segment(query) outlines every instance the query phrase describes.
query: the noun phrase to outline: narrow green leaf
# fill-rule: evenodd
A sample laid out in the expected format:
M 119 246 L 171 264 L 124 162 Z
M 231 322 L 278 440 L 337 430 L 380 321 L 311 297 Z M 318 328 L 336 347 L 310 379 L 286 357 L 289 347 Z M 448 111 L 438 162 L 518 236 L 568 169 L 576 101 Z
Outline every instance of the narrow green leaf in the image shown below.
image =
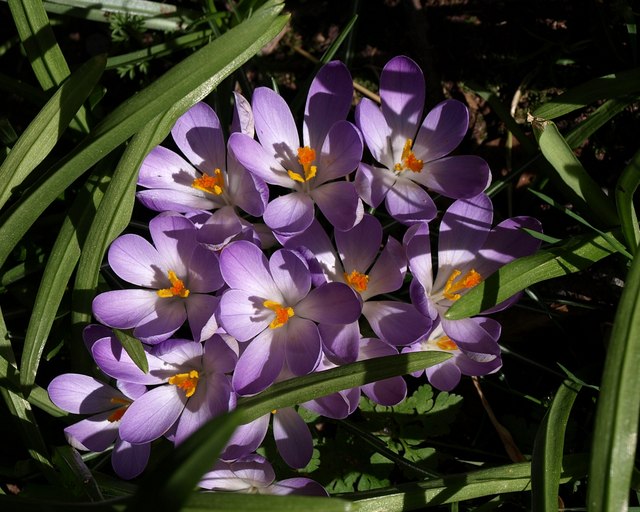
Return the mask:
M 572 238 L 560 246 L 540 251 L 533 255 L 517 259 L 502 267 L 489 277 L 460 298 L 446 313 L 446 318 L 453 320 L 474 316 L 507 299 L 516 293 L 536 283 L 583 270 L 603 258 L 616 252 L 615 248 L 610 245 L 606 238 L 600 235 L 586 235 Z M 618 232 L 607 232 L 607 236 L 616 236 Z
M 604 76 L 589 81 L 568 91 L 539 107 L 533 112 L 533 116 L 548 119 L 554 119 L 602 99 L 610 99 L 640 92 L 640 68 Z
M 588 174 L 552 121 L 537 117 L 530 119 L 543 155 L 556 171 L 551 177 L 564 189 L 585 213 L 591 213 L 595 221 L 605 226 L 613 226 L 618 224 L 617 215 L 613 204 L 600 187 Z
M 52 460 L 54 464 L 59 471 L 62 485 L 72 490 L 73 493 L 79 497 L 95 502 L 104 501 L 104 498 L 91 472 L 84 462 L 76 449 L 70 446 L 61 446 L 54 448 Z
M 586 120 L 582 122 L 570 132 L 566 135 L 566 141 L 573 150 L 578 147 L 602 126 L 612 119 L 616 115 L 622 111 L 630 104 L 638 98 L 631 96 L 613 99 L 607 101 L 601 105 L 593 112 L 589 114 Z
M 193 101 L 201 99 L 225 78 L 257 52 L 265 44 L 278 34 L 288 20 L 288 16 L 277 16 L 283 6 L 280 1 L 273 0 L 267 3 L 250 18 L 182 61 L 149 86 L 118 107 L 98 125 L 80 145 L 62 161 L 56 164 L 32 187 L 26 192 L 24 200 L 6 212 L 0 220 L 0 237 L 4 241 L 0 248 L 0 266 L 4 263 L 12 250 L 24 234 L 51 202 L 91 166 L 143 127 L 157 115 L 166 110 L 196 89 L 203 91 L 203 95 Z
M 353 510 L 350 501 L 334 498 L 317 497 L 293 495 L 281 496 L 220 492 L 206 493 L 193 493 L 187 502 L 181 510 L 183 512 L 201 512 L 208 511 L 231 512 L 284 512 L 347 512 Z
M 144 373 L 148 373 L 148 361 L 142 343 L 136 338 L 121 330 L 113 329 L 113 331 L 127 353 L 131 358 L 138 368 L 140 368 Z
M 640 241 L 640 229 L 634 204 L 633 197 L 640 183 L 640 151 L 637 151 L 618 179 L 615 190 L 616 205 L 621 225 L 621 229 L 627 246 L 632 254 L 636 255 Z
M 532 506 L 533 511 L 553 512 L 558 510 L 559 485 L 562 467 L 565 431 L 571 409 L 580 389 L 581 385 L 567 378 L 560 386 L 539 428 L 534 445 L 531 464 Z
M 613 328 L 605 362 L 604 371 L 597 406 L 592 446 L 587 501 L 589 510 L 625 511 L 628 506 L 628 500 L 632 471 L 635 458 L 638 430 L 638 417 L 640 410 L 640 373 L 638 369 L 640 365 L 640 258 L 636 255 L 629 271 L 613 323 Z

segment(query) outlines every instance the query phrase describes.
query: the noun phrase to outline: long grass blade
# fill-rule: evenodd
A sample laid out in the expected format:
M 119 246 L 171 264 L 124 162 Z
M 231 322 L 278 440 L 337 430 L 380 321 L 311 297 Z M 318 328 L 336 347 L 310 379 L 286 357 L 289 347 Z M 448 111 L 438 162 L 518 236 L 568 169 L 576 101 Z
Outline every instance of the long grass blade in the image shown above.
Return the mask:
M 621 225 L 621 229 L 628 248 L 632 254 L 636 255 L 640 241 L 640 229 L 635 208 L 633 199 L 636 191 L 640 183 L 640 151 L 637 151 L 618 179 L 615 190 L 616 205 Z

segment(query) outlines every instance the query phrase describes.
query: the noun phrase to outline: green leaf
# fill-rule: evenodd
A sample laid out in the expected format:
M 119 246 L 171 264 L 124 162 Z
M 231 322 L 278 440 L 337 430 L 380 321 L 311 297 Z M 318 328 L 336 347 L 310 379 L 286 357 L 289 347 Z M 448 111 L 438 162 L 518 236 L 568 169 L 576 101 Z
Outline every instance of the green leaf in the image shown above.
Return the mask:
M 551 177 L 558 182 L 559 186 L 576 202 L 579 208 L 586 213 L 592 213 L 595 221 L 605 226 L 614 226 L 618 224 L 618 220 L 614 205 L 604 193 L 600 187 L 588 174 L 552 121 L 538 117 L 530 119 L 543 155 L 556 171 Z
M 113 329 L 113 331 L 127 353 L 136 365 L 139 368 L 146 374 L 149 370 L 147 357 L 142 344 L 138 339 L 121 330 Z
M 615 190 L 616 205 L 621 225 L 621 229 L 627 246 L 632 254 L 636 255 L 640 241 L 640 231 L 633 199 L 635 193 L 640 183 L 640 151 L 637 151 L 618 179 Z
M 0 208 L 4 205 L 11 195 L 13 189 L 17 186 L 40 164 L 53 148 L 70 122 L 101 76 L 107 59 L 103 56 L 97 56 L 87 62 L 62 84 L 22 134 L 0 168 Z
M 260 495 L 216 492 L 208 493 L 192 494 L 185 506 L 181 510 L 185 512 L 219 511 L 224 512 L 280 512 L 284 511 L 291 512 L 347 512 L 351 510 L 350 502 L 336 498 L 332 498 L 290 495 L 284 496 Z
M 566 141 L 573 150 L 578 147 L 601 127 L 626 108 L 630 103 L 634 102 L 637 98 L 628 96 L 620 99 L 612 99 L 599 106 L 594 112 L 589 113 L 587 119 L 583 121 L 566 136 Z
M 531 464 L 532 482 L 532 510 L 550 512 L 558 509 L 559 482 L 561 473 L 564 447 L 564 436 L 570 412 L 581 385 L 567 378 L 561 385 L 539 428 L 534 445 Z
M 600 235 L 586 235 L 572 238 L 560 246 L 540 251 L 533 255 L 517 259 L 500 268 L 493 274 L 460 298 L 445 314 L 446 319 L 455 320 L 476 315 L 496 305 L 529 286 L 539 282 L 577 272 L 586 268 L 603 258 L 616 252 L 615 248 L 610 245 L 606 238 Z M 616 236 L 618 232 L 607 232 L 607 236 Z
M 74 494 L 79 497 L 87 499 L 93 502 L 99 502 L 105 500 L 91 472 L 84 462 L 76 449 L 70 446 L 55 447 L 52 460 L 56 468 L 60 473 L 61 484 L 66 487 Z
M 597 406 L 591 456 L 587 501 L 590 510 L 604 510 L 619 511 L 626 510 L 636 449 L 638 430 L 638 417 L 640 410 L 640 373 L 638 369 L 640 365 L 640 258 L 636 255 L 629 271 L 613 323 L 611 338 L 607 353 Z
M 42 213 L 66 188 L 89 168 L 143 127 L 159 114 L 165 111 L 195 90 L 201 91 L 203 96 L 192 98 L 193 102 L 200 100 L 226 77 L 251 57 L 265 44 L 278 34 L 288 20 L 288 16 L 277 16 L 283 6 L 281 2 L 274 0 L 267 3 L 250 18 L 182 61 L 149 86 L 122 104 L 103 120 L 71 154 L 56 164 L 32 187 L 26 193 L 23 201 L 5 213 L 0 221 L 0 236 L 3 240 L 0 250 L 0 266 L 4 263 L 9 254 L 28 229 Z

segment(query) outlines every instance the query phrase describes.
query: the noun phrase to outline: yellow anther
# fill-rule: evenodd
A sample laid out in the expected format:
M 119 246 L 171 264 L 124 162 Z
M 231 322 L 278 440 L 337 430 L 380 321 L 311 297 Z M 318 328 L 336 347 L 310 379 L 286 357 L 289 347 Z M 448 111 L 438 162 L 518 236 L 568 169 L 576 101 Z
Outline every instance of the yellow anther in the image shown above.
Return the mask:
M 455 342 L 453 342 L 448 336 L 444 336 L 435 341 L 435 343 L 441 350 L 452 351 L 457 349 L 458 348 Z
M 423 165 L 423 160 L 416 158 L 415 154 L 411 149 L 413 143 L 412 139 L 407 139 L 403 148 L 401 158 L 401 162 L 395 164 L 394 169 L 399 172 L 409 170 L 415 173 L 421 172 Z
M 187 398 L 192 396 L 196 390 L 199 378 L 199 373 L 195 370 L 191 370 L 190 372 L 177 374 L 169 378 L 168 383 L 176 386 L 184 390 Z
M 289 319 L 294 316 L 294 311 L 292 307 L 284 307 L 279 303 L 274 301 L 268 300 L 263 301 L 263 306 L 275 312 L 275 316 L 269 326 L 272 330 L 273 329 L 281 327 L 287 323 Z
M 344 273 L 344 277 L 346 281 L 352 288 L 360 293 L 364 292 L 367 288 L 369 279 L 368 275 L 361 273 L 355 270 L 353 270 L 350 274 Z
M 224 188 L 224 178 L 219 168 L 215 168 L 213 176 L 204 173 L 201 177 L 194 179 L 191 186 L 196 189 L 200 190 L 204 192 L 216 195 L 222 195 Z
M 317 166 L 311 164 L 315 161 L 316 155 L 315 150 L 307 146 L 298 148 L 298 162 L 302 165 L 304 176 L 302 174 L 289 170 L 287 172 L 289 177 L 293 180 L 297 182 L 303 183 L 315 177 L 317 170 Z
M 169 298 L 178 296 L 184 298 L 189 296 L 190 292 L 185 286 L 183 281 L 177 277 L 174 271 L 169 270 L 168 273 L 168 278 L 171 284 L 171 287 L 158 290 L 157 293 L 160 297 L 165 298 Z
M 443 292 L 443 296 L 449 300 L 456 301 L 461 297 L 461 294 L 456 292 L 470 289 L 476 286 L 482 281 L 482 277 L 478 272 L 473 269 L 469 270 L 466 274 L 459 279 L 458 278 L 462 273 L 461 271 L 456 269 L 451 274 L 447 280 Z

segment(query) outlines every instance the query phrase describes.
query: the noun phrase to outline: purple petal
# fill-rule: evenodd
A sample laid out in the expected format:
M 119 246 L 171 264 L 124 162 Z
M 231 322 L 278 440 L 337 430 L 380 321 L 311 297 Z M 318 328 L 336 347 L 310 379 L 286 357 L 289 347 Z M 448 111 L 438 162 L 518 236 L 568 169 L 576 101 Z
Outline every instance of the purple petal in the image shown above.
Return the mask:
M 491 360 L 479 362 L 469 357 L 464 353 L 461 352 L 455 359 L 455 362 L 463 375 L 474 376 L 481 376 L 493 373 L 500 369 L 502 365 L 502 361 L 500 355 Z
M 275 252 L 271 257 L 269 261 L 269 266 L 270 272 L 276 285 L 280 291 L 285 304 L 292 307 L 308 294 L 311 286 L 311 277 L 309 269 L 305 261 L 297 254 L 290 250 L 282 249 Z
M 158 384 L 162 383 L 170 376 L 172 369 L 167 366 L 165 362 L 152 355 L 147 352 L 146 356 L 149 366 L 149 372 L 145 373 L 140 369 L 136 365 L 123 348 L 119 341 L 114 338 L 105 338 L 98 341 L 92 346 L 92 355 L 101 371 L 114 378 L 128 382 L 140 384 Z
M 238 161 L 234 153 L 230 150 L 228 156 L 227 170 L 228 186 L 227 192 L 233 203 L 251 215 L 257 217 L 261 217 L 269 200 L 269 192 L 267 184 L 260 178 L 245 169 Z
M 285 407 L 277 410 L 273 418 L 273 426 L 274 438 L 279 452 L 285 462 L 292 468 L 302 468 L 306 466 L 311 459 L 313 452 L 313 441 L 307 425 L 293 408 L 289 407 Z
M 165 212 L 153 218 L 149 223 L 149 231 L 154 244 L 159 254 L 164 260 L 163 270 L 172 270 L 181 278 L 185 278 L 188 274 L 188 264 L 191 258 L 193 251 L 197 245 L 197 230 L 192 222 L 184 216 L 174 212 Z
M 361 136 L 356 127 L 349 122 L 345 121 L 339 121 L 332 126 L 325 139 L 318 157 L 318 174 L 315 179 L 315 186 L 344 176 L 355 170 L 358 166 L 362 158 L 363 144 Z
M 301 232 L 309 226 L 313 220 L 314 216 L 314 211 L 313 202 L 308 195 L 298 192 L 291 192 L 272 200 L 266 207 L 263 217 L 264 221 L 272 230 L 288 234 L 292 234 Z
M 218 324 L 215 315 L 216 310 L 219 304 L 219 297 L 202 294 L 192 294 L 186 304 L 188 321 L 194 341 L 200 342 L 209 338 L 218 330 Z
M 367 288 L 361 295 L 364 301 L 373 296 L 398 290 L 402 286 L 406 270 L 406 258 L 404 250 L 399 242 L 389 236 L 387 243 L 379 257 L 376 261 L 369 274 L 369 279 Z
M 129 290 L 115 290 L 102 293 L 96 296 L 92 303 L 92 309 L 95 316 L 100 322 L 108 326 L 123 329 L 129 329 L 134 327 L 155 310 L 159 302 L 166 299 L 162 299 L 157 295 L 156 291 L 150 290 L 144 290 L 133 289 Z
M 243 342 L 251 339 L 258 334 L 265 330 L 273 319 L 273 312 L 263 306 L 264 298 L 257 297 L 251 292 L 247 292 L 243 290 L 227 290 L 222 296 L 220 300 L 220 305 L 218 313 L 218 319 L 224 330 L 233 336 L 239 341 Z
M 116 440 L 111 459 L 113 469 L 119 477 L 128 480 L 133 479 L 141 474 L 145 468 L 148 462 L 151 447 L 149 443 L 139 444 L 135 445 L 122 440 L 118 437 Z
M 431 251 L 431 245 L 428 224 L 425 222 L 412 225 L 405 234 L 403 242 L 405 247 L 410 270 L 413 275 L 413 279 L 421 284 L 427 294 L 431 293 L 433 281 L 433 275 Z
M 338 419 L 343 419 L 349 416 L 358 408 L 360 397 L 360 388 L 356 387 L 327 395 L 302 404 L 305 408 L 329 418 Z
M 362 162 L 357 169 L 354 185 L 358 194 L 364 202 L 373 207 L 377 208 L 397 181 L 395 174 L 387 169 L 368 165 Z
M 273 91 L 265 87 L 259 87 L 253 91 L 252 104 L 255 122 L 256 133 L 261 144 L 269 155 L 273 156 L 288 168 L 292 168 L 297 162 L 297 150 L 300 145 L 300 140 L 294 120 L 288 105 L 283 98 Z
M 400 345 L 409 345 L 423 338 L 430 331 L 432 324 L 431 319 L 419 313 L 413 305 L 394 301 L 369 301 L 364 304 L 362 312 L 373 330 L 380 339 L 395 346 Z
M 486 355 L 482 360 L 491 360 L 500 354 L 500 349 L 497 341 L 499 337 L 500 333 L 499 323 L 492 319 L 481 317 L 473 317 L 455 321 L 442 319 L 442 327 L 444 331 L 458 346 L 463 351 Z
M 236 241 L 224 248 L 220 255 L 220 268 L 223 278 L 230 288 L 234 288 L 246 291 L 263 298 L 276 298 L 279 294 L 278 290 L 274 283 L 268 268 L 268 262 L 262 251 L 255 245 L 247 241 Z
M 255 131 L 253 113 L 249 101 L 243 96 L 241 94 L 234 91 L 233 93 L 234 97 L 234 107 L 232 119 L 231 130 L 230 128 L 231 133 L 240 132 L 252 137 L 254 136 Z
M 346 272 L 350 272 L 355 270 L 364 274 L 368 270 L 378 253 L 382 239 L 382 227 L 379 221 L 371 215 L 366 214 L 358 224 L 348 231 L 336 231 L 334 235 L 337 248 Z
M 222 129 L 217 115 L 210 106 L 202 102 L 198 102 L 185 113 L 179 117 L 171 131 L 172 136 L 176 144 L 189 161 L 204 173 L 211 174 L 217 168 L 224 170 L 226 153 Z
M 224 460 L 234 460 L 247 455 L 256 450 L 262 443 L 266 435 L 271 417 L 271 412 L 247 424 L 237 427 L 227 444 L 220 458 Z
M 437 213 L 437 209 L 432 199 L 419 185 L 408 179 L 401 178 L 396 180 L 395 184 L 389 190 L 385 199 L 385 205 L 390 215 L 403 224 L 411 224 L 420 221 L 429 221 L 434 219 Z
M 216 291 L 223 286 L 224 282 L 219 267 L 219 258 L 215 252 L 203 245 L 199 244 L 194 247 L 193 252 L 188 264 L 188 287 L 191 293 L 208 293 Z
M 329 495 L 323 486 L 313 480 L 302 477 L 298 477 L 296 478 L 285 479 L 271 485 L 269 488 L 270 494 L 277 495 L 286 495 L 293 494 L 307 496 L 319 496 L 328 497 Z
M 295 183 L 288 175 L 284 166 L 273 154 L 252 138 L 240 133 L 234 133 L 230 136 L 228 144 L 230 150 L 241 165 L 266 183 L 282 186 L 286 188 L 293 188 Z M 299 164 L 292 155 L 293 160 L 293 164 L 287 168 L 292 169 Z
M 380 108 L 372 101 L 364 97 L 356 107 L 355 114 L 355 118 L 356 124 L 362 133 L 366 144 L 375 160 L 388 168 L 393 168 L 394 163 L 392 153 L 390 152 L 391 130 Z
M 156 303 L 156 308 L 136 325 L 133 331 L 133 335 L 145 343 L 150 344 L 157 344 L 167 339 L 181 327 L 187 318 L 186 307 L 183 298 L 176 297 L 174 298 L 161 298 Z
M 346 66 L 341 61 L 332 61 L 322 67 L 312 82 L 308 94 L 304 114 L 303 137 L 305 145 L 315 149 L 320 147 L 326 135 L 334 124 L 338 121 L 346 119 L 353 97 L 353 84 L 351 76 Z
M 467 131 L 469 120 L 468 108 L 462 102 L 455 100 L 445 100 L 437 105 L 428 113 L 419 130 L 413 148 L 416 157 L 426 162 L 438 159 L 450 153 L 461 143 Z
M 473 197 L 483 192 L 491 182 L 491 172 L 486 161 L 476 155 L 455 155 L 426 163 L 421 173 L 412 174 L 412 178 L 436 193 L 455 199 Z
M 174 338 L 165 341 L 152 348 L 153 355 L 159 359 L 179 369 L 179 371 L 184 371 L 188 370 L 201 368 L 201 358 L 203 354 L 204 347 L 201 343 L 185 339 Z
M 345 324 L 354 322 L 359 318 L 361 311 L 361 303 L 356 293 L 347 284 L 333 282 L 331 283 L 326 283 L 314 289 L 297 305 L 295 310 L 296 314 L 304 318 L 307 318 L 319 323 L 336 324 Z
M 133 444 L 148 443 L 160 437 L 168 431 L 178 419 L 184 408 L 187 399 L 183 391 L 172 385 L 162 385 L 151 390 L 131 404 L 120 422 L 120 438 Z
M 223 248 L 237 235 L 243 230 L 243 225 L 235 210 L 232 206 L 226 206 L 215 211 L 200 228 L 198 231 L 198 241 L 207 244 L 214 246 L 215 251 Z
M 405 380 L 399 376 L 363 385 L 361 389 L 369 398 L 380 405 L 391 406 L 396 405 L 406 398 L 407 388 Z M 380 340 L 375 338 L 364 338 L 361 342 L 360 360 L 393 355 L 398 354 L 397 350 Z
M 297 376 L 308 374 L 315 369 L 318 364 L 322 354 L 322 346 L 320 337 L 317 326 L 312 322 L 303 318 L 293 317 L 287 323 L 287 325 L 282 328 L 274 330 L 274 338 L 281 340 L 278 342 L 285 345 L 285 353 L 287 365 L 293 374 Z
M 360 333 L 358 322 L 354 322 L 347 324 L 337 324 L 333 325 L 329 324 L 320 324 L 318 327 L 322 341 L 324 354 L 332 361 L 337 364 L 344 364 L 356 361 L 359 353 Z
M 174 211 L 182 213 L 187 213 L 194 210 L 201 210 L 213 209 L 222 205 L 213 198 L 205 197 L 205 193 L 195 189 L 193 193 L 180 190 L 164 189 L 151 189 L 137 192 L 136 196 L 144 206 L 152 210 L 160 212 L 167 211 Z
M 253 395 L 267 388 L 274 382 L 281 370 L 285 359 L 285 348 L 283 343 L 274 342 L 274 333 L 278 330 L 269 328 L 257 336 L 249 343 L 239 359 L 233 375 L 232 383 L 236 392 L 241 395 Z
M 117 389 L 121 391 L 124 395 L 133 401 L 142 395 L 147 391 L 147 386 L 142 384 L 128 382 L 121 380 L 117 380 L 116 385 Z
M 71 445 L 79 449 L 84 449 L 96 452 L 100 452 L 105 450 L 113 443 L 116 438 L 118 431 L 119 421 L 108 421 L 114 411 L 108 411 L 90 417 L 73 424 L 65 428 L 65 434 Z
M 336 182 L 326 183 L 312 191 L 311 195 L 321 211 L 330 223 L 338 230 L 344 231 L 352 228 L 360 222 L 364 214 L 364 209 L 361 201 L 352 183 L 344 181 L 338 181 Z
M 123 280 L 136 285 L 151 288 L 160 288 L 158 282 L 160 278 L 167 278 L 159 274 L 160 269 L 165 271 L 165 260 L 149 242 L 140 236 L 133 234 L 127 234 L 117 238 L 110 246 L 108 254 L 109 264 L 114 272 Z
M 91 348 L 95 342 L 99 339 L 112 336 L 113 335 L 113 331 L 105 326 L 98 324 L 89 324 L 83 329 L 82 334 L 85 345 L 90 352 Z
M 426 369 L 426 375 L 431 385 L 442 391 L 451 391 L 457 386 L 460 380 L 461 374 L 460 370 L 452 360 L 449 360 Z
M 229 373 L 233 371 L 236 365 L 238 356 L 220 335 L 215 335 L 204 343 L 203 368 L 207 373 L 217 372 L 218 373 Z
M 76 414 L 91 414 L 110 410 L 116 408 L 112 399 L 116 398 L 121 399 L 122 395 L 119 391 L 89 376 L 73 373 L 69 373 L 55 377 L 48 386 L 49 397 L 54 404 L 65 411 Z

